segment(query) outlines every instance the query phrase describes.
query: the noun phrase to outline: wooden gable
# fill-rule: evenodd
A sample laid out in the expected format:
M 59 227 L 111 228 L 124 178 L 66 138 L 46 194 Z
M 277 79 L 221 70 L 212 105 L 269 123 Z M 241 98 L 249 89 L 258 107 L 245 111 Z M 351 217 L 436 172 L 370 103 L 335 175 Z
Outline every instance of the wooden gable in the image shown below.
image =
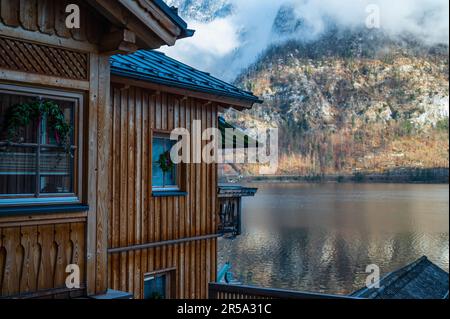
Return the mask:
M 140 48 L 155 49 L 165 45 L 174 45 L 177 39 L 191 35 L 190 31 L 179 25 L 152 1 L 146 0 L 120 0 L 114 1 L 104 0 L 0 0 L 0 36 L 6 36 L 68 47 L 110 55 L 118 53 L 124 53 L 133 52 Z M 75 4 L 79 6 L 81 23 L 79 29 L 70 29 L 66 27 L 66 9 L 69 4 Z
M 163 45 L 174 45 L 177 39 L 184 37 L 183 29 L 175 23 L 156 5 L 154 1 L 146 0 L 119 0 L 115 1 L 105 0 L 88 0 L 88 2 L 111 21 L 115 25 L 119 28 L 124 28 L 133 32 L 136 36 L 136 41 L 138 46 L 153 49 L 159 48 Z

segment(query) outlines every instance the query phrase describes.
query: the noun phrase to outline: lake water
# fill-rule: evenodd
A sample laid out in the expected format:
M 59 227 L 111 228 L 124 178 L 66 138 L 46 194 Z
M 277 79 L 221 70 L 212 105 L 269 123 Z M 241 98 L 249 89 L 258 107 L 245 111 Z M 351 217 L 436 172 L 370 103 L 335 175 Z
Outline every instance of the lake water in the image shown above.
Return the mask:
M 366 277 L 365 270 L 367 265 L 374 264 L 378 265 L 382 274 L 395 270 L 425 255 L 448 272 L 449 268 L 449 185 L 388 184 L 251 184 L 259 189 L 256 197 L 243 199 L 243 235 L 233 240 L 219 239 L 219 267 L 226 261 L 231 262 L 234 275 L 245 284 L 269 287 L 328 293 L 347 294 L 364 286 Z

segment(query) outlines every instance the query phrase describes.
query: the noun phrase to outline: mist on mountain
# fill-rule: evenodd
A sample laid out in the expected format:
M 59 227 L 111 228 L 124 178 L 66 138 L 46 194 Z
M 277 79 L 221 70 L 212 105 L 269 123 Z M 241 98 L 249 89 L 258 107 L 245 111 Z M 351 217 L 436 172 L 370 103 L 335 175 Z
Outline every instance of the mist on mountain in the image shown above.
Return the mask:
M 264 103 L 244 112 L 230 110 L 224 115 L 227 120 L 251 133 L 253 128 L 278 127 L 279 131 L 280 174 L 311 176 L 329 174 L 383 173 L 405 169 L 428 169 L 448 167 L 449 158 L 448 127 L 449 104 L 448 33 L 448 0 L 373 0 L 369 1 L 345 0 L 244 1 L 226 0 L 171 0 L 173 4 L 179 6 L 181 14 L 197 32 L 193 38 L 180 41 L 175 49 L 164 49 L 168 54 L 250 91 L 262 98 Z M 378 13 L 379 28 L 374 28 L 366 21 Z M 256 174 L 258 167 L 243 166 L 241 173 Z
M 168 4 L 177 7 L 180 14 L 197 33 L 194 37 L 180 41 L 176 47 L 162 49 L 167 53 L 182 61 L 227 80 L 232 80 L 246 67 L 257 60 L 269 46 L 294 40 L 306 43 L 316 40 L 328 32 L 330 27 L 345 30 L 359 29 L 364 27 L 374 5 L 378 8 L 380 29 L 383 33 L 392 38 L 408 36 L 416 39 L 424 45 L 431 46 L 439 44 L 448 45 L 449 29 L 449 21 L 448 16 L 449 4 L 448 0 L 324 0 L 294 0 L 286 1 L 252 0 L 167 0 Z

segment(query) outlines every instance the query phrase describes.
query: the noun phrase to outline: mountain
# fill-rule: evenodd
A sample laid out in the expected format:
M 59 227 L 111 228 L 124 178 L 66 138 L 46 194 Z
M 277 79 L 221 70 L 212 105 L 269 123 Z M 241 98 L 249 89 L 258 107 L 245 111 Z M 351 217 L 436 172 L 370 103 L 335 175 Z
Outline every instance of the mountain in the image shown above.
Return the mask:
M 334 29 L 316 40 L 308 43 L 292 41 L 267 49 L 257 62 L 244 71 L 236 80 L 237 85 L 252 91 L 265 102 L 244 113 L 231 111 L 226 115 L 229 120 L 243 126 L 277 126 L 280 130 L 280 150 L 284 159 L 281 164 L 280 174 L 316 174 L 353 173 L 357 171 L 378 172 L 402 168 L 419 168 L 448 167 L 448 119 L 449 107 L 448 48 L 444 46 L 426 47 L 410 39 L 391 39 L 382 33 Z
M 210 22 L 215 19 L 225 17 L 230 15 L 233 11 L 233 5 L 229 1 L 225 0 L 167 0 L 166 3 L 170 6 L 178 8 L 178 12 L 183 18 L 199 22 Z
M 254 93 L 263 99 L 264 103 L 246 112 L 228 111 L 224 116 L 230 121 L 243 128 L 262 127 L 278 127 L 281 158 L 278 174 L 299 175 L 377 173 L 411 169 L 448 168 L 449 154 L 448 131 L 449 94 L 448 45 L 430 45 L 410 34 L 403 34 L 395 37 L 380 30 L 360 27 L 341 27 L 333 19 L 325 20 L 324 32 L 317 36 L 312 36 L 315 27 L 296 15 L 291 4 L 281 4 L 272 24 L 272 44 L 264 50 L 253 64 L 245 67 L 235 80 L 235 84 Z M 229 8 L 232 13 L 232 5 L 224 0 L 198 1 L 177 1 L 185 14 L 194 19 L 213 19 L 221 15 L 222 8 Z M 241 168 L 249 174 L 256 173 L 255 168 L 248 166 Z M 204 10 L 203 15 L 199 16 L 197 10 Z

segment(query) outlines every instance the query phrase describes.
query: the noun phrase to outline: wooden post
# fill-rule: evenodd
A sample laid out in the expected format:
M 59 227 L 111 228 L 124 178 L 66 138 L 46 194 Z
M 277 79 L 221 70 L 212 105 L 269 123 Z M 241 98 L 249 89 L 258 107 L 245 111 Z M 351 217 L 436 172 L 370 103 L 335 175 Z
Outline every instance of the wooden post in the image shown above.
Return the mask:
M 103 55 L 91 54 L 90 63 L 90 84 L 87 128 L 88 132 L 88 169 L 86 187 L 87 199 L 90 209 L 88 213 L 87 230 L 87 295 L 101 294 L 106 292 L 108 283 L 107 274 L 107 250 L 108 216 L 110 205 L 110 190 L 109 180 L 111 148 L 111 128 L 110 81 L 110 73 L 108 56 Z

